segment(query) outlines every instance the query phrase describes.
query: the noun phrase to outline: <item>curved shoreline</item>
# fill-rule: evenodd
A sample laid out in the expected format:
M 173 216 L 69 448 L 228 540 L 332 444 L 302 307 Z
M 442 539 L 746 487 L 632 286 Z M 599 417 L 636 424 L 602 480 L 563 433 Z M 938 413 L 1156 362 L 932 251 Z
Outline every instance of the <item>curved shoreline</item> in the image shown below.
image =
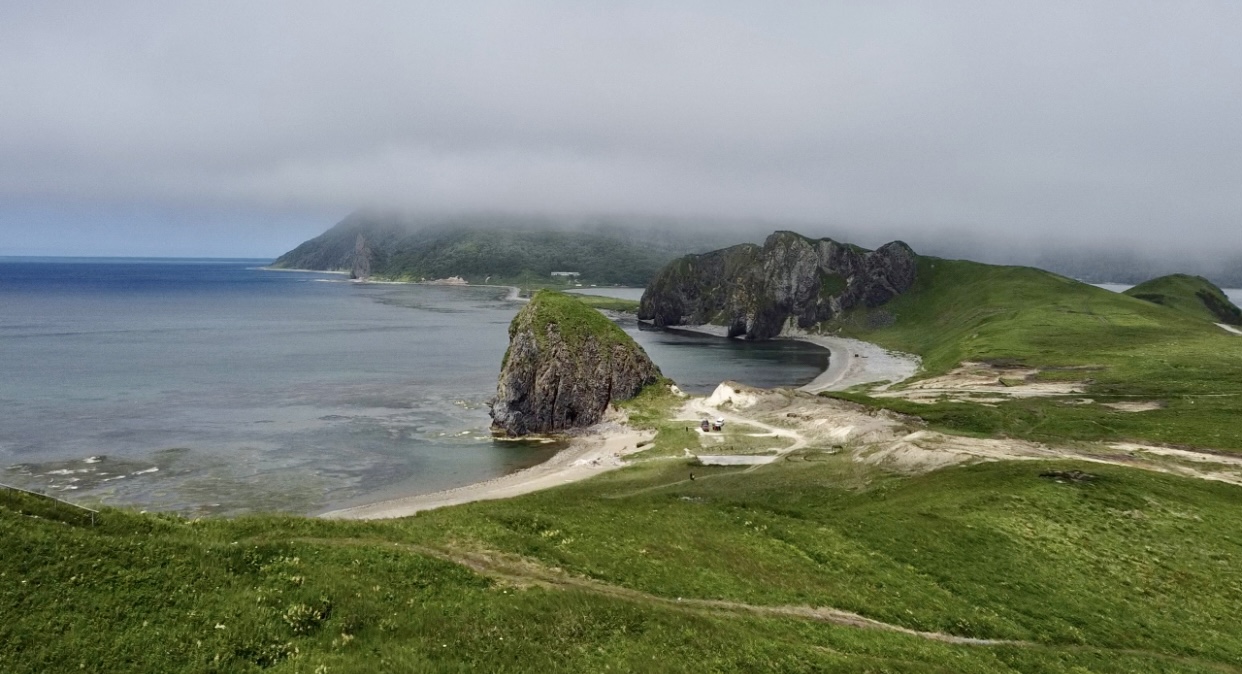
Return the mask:
M 504 476 L 448 490 L 385 500 L 369 504 L 320 513 L 317 517 L 328 519 L 384 519 L 410 516 L 418 512 L 479 501 L 509 498 L 582 480 L 624 466 L 623 457 L 636 451 L 654 437 L 654 432 L 634 429 L 615 422 L 606 422 L 595 426 L 589 434 L 573 438 L 569 447 L 542 463 Z
M 918 356 L 889 350 L 872 343 L 856 339 L 812 334 L 796 331 L 785 331 L 779 337 L 810 343 L 828 349 L 830 353 L 828 368 L 810 382 L 797 389 L 803 391 L 813 393 L 842 390 L 858 385 L 885 382 L 881 389 L 914 376 L 921 365 L 921 360 Z M 706 325 L 691 326 L 674 326 L 669 329 L 687 331 L 727 338 L 727 330 L 724 326 Z

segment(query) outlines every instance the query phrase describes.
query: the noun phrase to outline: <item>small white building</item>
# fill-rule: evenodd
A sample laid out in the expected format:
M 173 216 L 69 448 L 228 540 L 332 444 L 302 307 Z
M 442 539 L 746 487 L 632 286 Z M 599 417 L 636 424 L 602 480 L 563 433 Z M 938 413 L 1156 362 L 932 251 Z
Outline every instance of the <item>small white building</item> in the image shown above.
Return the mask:
M 580 272 L 562 271 L 552 271 L 551 274 L 552 277 L 560 277 L 575 278 L 580 276 Z

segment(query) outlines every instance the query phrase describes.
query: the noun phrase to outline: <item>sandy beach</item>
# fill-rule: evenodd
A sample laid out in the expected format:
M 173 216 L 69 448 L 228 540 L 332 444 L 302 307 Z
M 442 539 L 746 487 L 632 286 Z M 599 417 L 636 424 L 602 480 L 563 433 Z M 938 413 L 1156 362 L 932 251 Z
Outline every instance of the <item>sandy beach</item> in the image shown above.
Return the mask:
M 332 519 L 377 519 L 403 517 L 427 510 L 485 500 L 504 499 L 585 479 L 624 466 L 623 458 L 639 450 L 639 445 L 650 441 L 655 433 L 633 429 L 616 422 L 605 422 L 592 428 L 588 434 L 573 438 L 570 446 L 544 463 L 498 478 L 449 490 L 382 501 L 376 503 L 323 513 L 320 517 Z

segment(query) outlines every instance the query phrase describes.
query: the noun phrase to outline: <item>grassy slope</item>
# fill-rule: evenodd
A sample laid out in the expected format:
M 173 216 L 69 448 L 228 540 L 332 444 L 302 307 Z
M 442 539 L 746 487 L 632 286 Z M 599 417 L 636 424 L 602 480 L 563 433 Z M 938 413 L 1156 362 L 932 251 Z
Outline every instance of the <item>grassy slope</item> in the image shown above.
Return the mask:
M 633 314 L 637 313 L 639 305 L 639 301 L 626 299 L 575 293 L 572 295 L 586 305 L 596 309 L 621 313 Z
M 442 671 L 737 671 L 1069 672 L 1222 671 L 1211 665 L 1242 659 L 1242 636 L 1232 618 L 1242 601 L 1242 569 L 1230 562 L 1242 554 L 1242 510 L 1233 487 L 1123 469 L 1088 467 L 1100 480 L 1066 485 L 1038 477 L 1044 463 L 988 464 L 903 480 L 864 472 L 855 464 L 811 450 L 777 467 L 743 476 L 728 469 L 696 468 L 700 479 L 685 481 L 685 466 L 661 461 L 511 501 L 479 503 L 390 522 L 360 523 L 283 518 L 196 521 L 105 511 L 98 527 L 19 515 L 24 504 L 0 498 L 0 531 L 7 548 L 0 560 L 0 671 L 186 671 L 361 672 L 426 668 Z M 830 605 L 911 629 L 1030 642 L 1022 645 L 958 646 L 907 635 L 735 611 L 682 608 L 677 598 L 733 600 L 754 605 Z M 520 555 L 503 582 L 436 557 L 484 550 L 497 559 Z M 552 567 L 582 581 L 565 584 L 522 582 L 523 573 L 556 575 Z
M 1153 279 L 1138 285 L 1124 292 L 1126 295 L 1172 308 L 1188 315 L 1215 323 L 1242 324 L 1242 313 L 1219 288 L 1203 277 L 1180 274 L 1174 274 Z
M 1096 406 L 1072 406 L 1059 399 L 1017 401 L 990 408 L 967 404 L 920 405 L 875 400 L 871 402 L 915 413 L 945 428 L 985 434 L 1003 434 L 1040 439 L 1132 439 L 1242 450 L 1242 429 L 1232 422 L 1242 410 L 1242 341 L 1205 321 L 1192 319 L 1174 309 L 1117 294 L 1033 268 L 996 266 L 923 257 L 918 282 L 910 292 L 880 309 L 852 314 L 838 326 L 844 333 L 923 356 L 926 374 L 944 373 L 962 361 L 1012 362 L 1047 368 L 1044 378 L 1092 379 L 1087 394 L 1097 400 L 1159 400 L 1168 404 L 1164 409 L 1136 414 L 1117 412 Z M 1087 366 L 1090 370 L 1055 369 Z M 867 327 L 892 322 L 886 328 Z

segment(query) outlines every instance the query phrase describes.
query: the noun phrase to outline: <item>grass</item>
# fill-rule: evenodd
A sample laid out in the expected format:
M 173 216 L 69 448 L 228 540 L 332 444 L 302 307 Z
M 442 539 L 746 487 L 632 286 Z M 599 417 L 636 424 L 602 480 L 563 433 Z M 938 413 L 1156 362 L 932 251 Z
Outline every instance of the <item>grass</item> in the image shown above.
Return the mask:
M 686 482 L 684 463 L 659 461 L 511 501 L 483 502 L 391 522 L 363 523 L 272 517 L 195 521 L 106 510 L 95 527 L 21 515 L 7 504 L 0 506 L 0 533 L 8 548 L 0 560 L 0 671 L 190 671 L 357 672 L 400 669 L 515 671 L 994 671 L 1213 671 L 1242 657 L 1242 634 L 1231 618 L 1242 599 L 1242 569 L 1231 563 L 1241 552 L 1242 507 L 1230 486 L 1117 468 L 1069 464 L 985 464 L 903 479 L 873 473 L 838 457 L 805 456 L 747 474 L 698 467 L 699 480 Z M 1028 642 L 1009 646 L 958 646 L 915 636 L 742 611 L 679 608 L 678 598 L 724 600 L 764 606 L 831 606 L 911 629 Z M 480 573 L 450 559 L 470 552 L 515 561 L 507 574 Z M 1093 482 L 1064 484 L 1038 477 L 1048 467 L 1081 468 L 1099 476 Z M 525 569 L 534 578 L 565 576 L 566 584 L 521 581 Z
M 1233 325 L 1242 325 L 1242 310 L 1235 306 L 1219 288 L 1203 277 L 1180 274 L 1174 274 L 1150 280 L 1127 290 L 1124 294 L 1140 299 L 1172 308 L 1187 315 L 1214 323 L 1218 322 Z
M 554 326 L 569 344 L 579 344 L 589 338 L 595 339 L 604 348 L 618 343 L 625 344 L 633 343 L 620 327 L 577 298 L 561 292 L 545 289 L 537 292 L 514 320 L 510 328 L 511 335 L 520 324 L 528 322 L 537 339 L 542 340 L 546 335 L 549 327 Z
M 1103 401 L 1156 400 L 1168 403 L 1162 410 L 1125 414 L 1096 405 L 1073 406 L 1068 398 L 1001 403 L 995 408 L 959 403 L 920 405 L 853 394 L 841 396 L 918 415 L 942 428 L 964 432 L 1048 440 L 1132 440 L 1242 450 L 1242 434 L 1230 420 L 1242 413 L 1242 341 L 1204 320 L 1189 317 L 1176 309 L 1111 292 L 1036 269 L 921 258 L 918 282 L 909 293 L 880 308 L 855 312 L 828 328 L 923 357 L 924 376 L 944 373 L 966 360 L 1041 367 L 1040 379 L 1089 379 L 1085 396 Z
M 573 296 L 583 303 L 595 309 L 631 314 L 636 314 L 640 303 L 636 300 L 632 300 L 576 293 Z

